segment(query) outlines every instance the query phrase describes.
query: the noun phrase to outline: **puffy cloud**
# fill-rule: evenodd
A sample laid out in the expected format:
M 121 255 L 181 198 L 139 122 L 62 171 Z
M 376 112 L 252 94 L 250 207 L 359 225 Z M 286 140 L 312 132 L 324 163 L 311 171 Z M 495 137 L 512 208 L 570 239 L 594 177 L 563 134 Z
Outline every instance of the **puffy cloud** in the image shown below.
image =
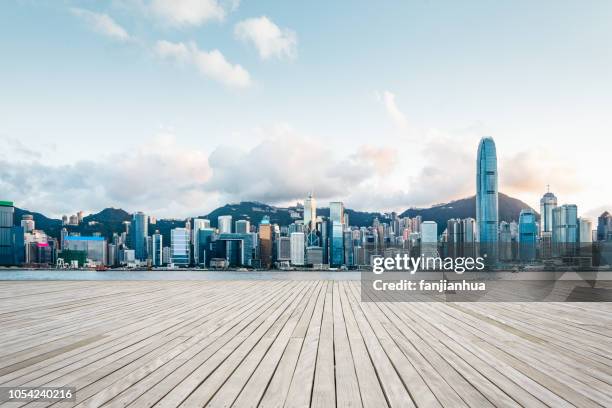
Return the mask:
M 507 156 L 504 158 L 498 158 L 498 165 L 500 168 L 500 183 L 506 192 L 511 193 L 532 193 L 541 195 L 546 190 L 546 186 L 549 185 L 553 188 L 555 192 L 563 194 L 571 194 L 581 190 L 581 184 L 573 170 L 574 163 L 565 164 L 557 157 L 547 152 L 546 149 L 531 150 L 519 152 L 511 156 Z
M 226 8 L 217 0 L 154 0 L 149 4 L 150 9 L 157 17 L 162 19 L 172 25 L 179 26 L 198 26 L 210 20 L 223 20 L 227 12 Z M 237 7 L 237 3 L 232 3 L 229 8 L 231 10 Z
M 72 14 L 80 18 L 88 24 L 94 30 L 99 33 L 119 41 L 129 41 L 131 38 L 127 31 L 107 14 L 93 12 L 91 11 L 79 8 L 72 8 L 71 10 Z
M 57 216 L 78 210 L 97 211 L 108 206 L 122 207 L 129 211 L 142 210 L 164 216 L 181 216 L 203 213 L 216 205 L 200 187 L 210 176 L 206 154 L 197 150 L 179 148 L 172 135 L 163 135 L 155 138 L 151 143 L 126 153 L 103 157 L 100 161 L 86 160 L 70 164 L 56 166 L 41 163 L 0 159 L 0 196 L 14 200 L 17 206 Z
M 242 41 L 252 43 L 257 49 L 261 58 L 266 59 L 273 57 L 282 58 L 294 58 L 297 54 L 297 37 L 294 31 L 285 28 L 281 29 L 265 15 L 260 17 L 247 19 L 236 24 L 234 30 L 236 37 Z
M 233 87 L 248 87 L 251 83 L 250 74 L 241 65 L 229 63 L 219 50 L 206 51 L 200 50 L 196 44 L 192 42 L 186 44 L 181 42 L 177 43 L 166 41 L 158 41 L 155 46 L 155 52 L 160 58 L 173 60 L 185 64 L 193 64 L 202 75 L 228 86 Z
M 383 104 L 387 113 L 397 127 L 401 129 L 406 129 L 408 126 L 408 121 L 405 115 L 398 107 L 395 100 L 395 95 L 389 91 L 383 91 L 383 94 L 378 95 L 379 99 Z

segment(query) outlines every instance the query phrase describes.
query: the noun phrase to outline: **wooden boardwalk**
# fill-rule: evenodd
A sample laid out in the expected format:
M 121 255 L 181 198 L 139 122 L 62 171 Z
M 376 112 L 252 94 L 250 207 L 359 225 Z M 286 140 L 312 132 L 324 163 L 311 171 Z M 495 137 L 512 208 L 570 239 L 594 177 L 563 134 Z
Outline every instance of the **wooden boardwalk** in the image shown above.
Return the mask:
M 75 386 L 78 401 L 57 403 L 51 406 L 106 407 L 230 407 L 489 407 L 612 407 L 612 303 L 377 303 L 360 301 L 359 282 L 341 281 L 241 281 L 107 282 L 0 282 L 0 386 Z M 4 406 L 48 407 L 51 402 L 8 403 Z

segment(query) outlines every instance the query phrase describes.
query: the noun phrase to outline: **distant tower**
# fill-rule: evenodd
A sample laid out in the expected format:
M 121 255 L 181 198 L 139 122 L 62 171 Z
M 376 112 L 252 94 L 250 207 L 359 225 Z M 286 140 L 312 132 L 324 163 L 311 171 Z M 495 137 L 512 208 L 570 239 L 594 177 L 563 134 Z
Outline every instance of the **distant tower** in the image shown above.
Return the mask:
M 316 225 L 315 226 L 316 220 L 316 201 L 311 192 L 305 200 L 304 205 L 304 213 L 303 217 L 304 221 L 304 225 L 307 231 L 311 231 L 315 229 Z
M 495 262 L 497 258 L 498 226 L 499 222 L 498 205 L 498 179 L 496 145 L 492 137 L 483 137 L 479 144 L 477 156 L 476 221 L 477 219 L 481 255 L 487 255 L 489 262 Z
M 552 224 L 552 214 L 553 208 L 557 207 L 557 198 L 554 194 L 550 192 L 549 186 L 547 186 L 547 192 L 543 196 L 540 201 L 540 212 L 541 216 L 540 223 L 540 233 L 552 233 L 553 229 Z

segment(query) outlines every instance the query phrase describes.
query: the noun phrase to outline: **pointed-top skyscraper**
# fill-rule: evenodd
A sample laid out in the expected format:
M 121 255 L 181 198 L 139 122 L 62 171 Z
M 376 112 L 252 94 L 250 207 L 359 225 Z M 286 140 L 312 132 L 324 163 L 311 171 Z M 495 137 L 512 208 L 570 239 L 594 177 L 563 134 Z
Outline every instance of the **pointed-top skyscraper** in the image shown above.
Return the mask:
M 478 228 L 481 255 L 487 255 L 489 261 L 494 262 L 497 258 L 498 227 L 499 223 L 498 204 L 498 179 L 496 145 L 492 137 L 483 137 L 480 141 L 477 154 L 476 207 L 476 217 Z

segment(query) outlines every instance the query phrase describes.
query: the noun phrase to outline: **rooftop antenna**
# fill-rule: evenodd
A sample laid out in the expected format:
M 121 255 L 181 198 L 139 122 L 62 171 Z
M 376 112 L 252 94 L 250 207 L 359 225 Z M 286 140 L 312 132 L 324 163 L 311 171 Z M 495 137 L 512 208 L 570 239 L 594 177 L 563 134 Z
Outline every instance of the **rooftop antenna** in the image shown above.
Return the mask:
M 551 192 L 550 191 L 550 184 L 547 184 L 547 193 Z

